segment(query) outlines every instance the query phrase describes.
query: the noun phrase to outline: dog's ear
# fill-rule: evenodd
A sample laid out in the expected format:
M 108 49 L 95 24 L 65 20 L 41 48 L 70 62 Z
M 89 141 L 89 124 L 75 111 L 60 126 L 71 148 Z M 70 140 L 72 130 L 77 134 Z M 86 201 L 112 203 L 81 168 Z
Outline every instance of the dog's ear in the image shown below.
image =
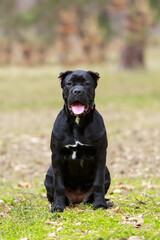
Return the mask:
M 61 83 L 61 87 L 63 87 L 63 81 L 66 76 L 70 73 L 72 73 L 72 71 L 68 71 L 70 70 L 63 72 L 60 73 L 58 78 L 59 78 Z
M 95 88 L 97 86 L 98 82 L 98 81 L 100 77 L 98 72 L 88 71 L 88 72 L 94 80 L 95 82 Z

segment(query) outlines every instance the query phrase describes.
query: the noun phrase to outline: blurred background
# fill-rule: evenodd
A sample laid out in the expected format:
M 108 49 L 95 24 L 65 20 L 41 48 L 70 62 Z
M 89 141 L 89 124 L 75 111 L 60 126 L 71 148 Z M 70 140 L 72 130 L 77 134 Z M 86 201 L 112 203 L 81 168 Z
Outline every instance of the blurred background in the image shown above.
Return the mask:
M 9 64 L 33 66 L 40 64 L 56 64 L 73 65 L 83 63 L 91 63 L 112 62 L 120 67 L 132 69 L 138 67 L 144 67 L 146 63 L 146 58 L 147 50 L 151 47 L 160 48 L 160 0 L 92 0 L 78 0 L 74 1 L 70 0 L 63 1 L 49 0 L 0 0 L 0 66 Z
M 157 182 L 160 176 L 160 143 L 159 139 L 160 131 L 160 0 L 64 0 L 0 0 L 0 165 L 1 169 L 0 180 L 4 185 L 6 181 L 19 182 L 21 187 L 30 187 L 36 178 L 41 179 L 42 185 L 45 173 L 50 164 L 50 136 L 53 123 L 63 104 L 60 85 L 58 78 L 59 73 L 69 69 L 80 69 L 98 71 L 101 77 L 96 92 L 96 106 L 101 113 L 105 122 L 109 140 L 108 159 L 108 164 L 113 179 L 122 177 L 135 178 L 139 177 L 146 178 L 150 181 L 155 177 Z
M 57 240 L 63 231 L 63 239 L 68 239 L 81 237 L 85 239 L 100 239 L 105 234 L 105 239 L 159 239 L 159 235 L 160 177 L 160 0 L 0 0 L 0 218 L 0 239 L 48 239 L 47 230 L 54 233 L 48 234 Z M 63 106 L 62 91 L 58 77 L 60 72 L 76 69 L 91 70 L 100 73 L 100 78 L 96 91 L 95 103 L 97 109 L 103 117 L 107 132 L 109 145 L 107 155 L 107 164 L 111 174 L 112 183 L 107 196 L 114 204 L 114 208 L 110 210 L 97 220 L 101 226 L 97 228 L 96 216 L 93 227 L 89 218 L 90 212 L 86 216 L 87 222 L 82 209 L 72 213 L 60 218 L 58 213 L 53 216 L 44 214 L 49 214 L 44 183 L 45 174 L 51 163 L 50 138 L 53 125 L 57 115 Z M 69 225 L 65 224 L 65 219 L 69 219 Z M 56 221 L 57 225 L 47 225 Z M 71 235 L 73 229 L 75 234 Z M 108 225 L 108 229 L 103 227 Z

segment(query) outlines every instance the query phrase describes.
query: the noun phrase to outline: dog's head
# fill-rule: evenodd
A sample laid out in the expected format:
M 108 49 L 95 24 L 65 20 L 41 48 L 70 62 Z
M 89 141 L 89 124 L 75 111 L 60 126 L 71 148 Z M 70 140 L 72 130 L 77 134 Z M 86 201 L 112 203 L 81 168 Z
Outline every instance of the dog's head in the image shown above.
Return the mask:
M 60 73 L 59 77 L 61 81 L 61 86 L 63 90 L 63 98 L 65 102 L 65 106 L 66 106 L 68 111 L 71 115 L 78 116 L 85 116 L 92 108 L 94 104 L 95 90 L 99 78 L 100 78 L 98 73 L 96 72 L 88 71 L 77 70 L 73 71 L 68 71 L 61 73 Z

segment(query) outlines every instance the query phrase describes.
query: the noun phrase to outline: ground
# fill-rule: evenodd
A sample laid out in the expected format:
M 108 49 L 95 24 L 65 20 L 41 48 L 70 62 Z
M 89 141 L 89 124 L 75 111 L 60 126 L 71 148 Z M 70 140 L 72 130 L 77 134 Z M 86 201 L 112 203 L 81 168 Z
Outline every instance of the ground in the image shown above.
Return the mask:
M 82 205 L 67 209 L 63 214 L 50 214 L 48 202 L 45 197 L 45 190 L 43 184 L 44 177 L 51 161 L 51 154 L 49 146 L 52 127 L 54 121 L 63 104 L 61 97 L 60 83 L 57 77 L 59 72 L 66 70 L 60 67 L 25 68 L 9 67 L 0 69 L 0 87 L 1 91 L 0 100 L 0 164 L 1 168 L 0 175 L 1 190 L 0 199 L 0 232 L 1 239 L 80 239 L 158 239 L 158 229 L 160 225 L 159 213 L 160 199 L 158 192 L 160 191 L 160 156 L 159 152 L 160 146 L 160 83 L 159 78 L 160 72 L 159 67 L 151 67 L 146 70 L 139 70 L 132 72 L 120 71 L 101 65 L 82 67 L 82 69 L 91 69 L 99 72 L 101 77 L 96 92 L 96 108 L 101 112 L 106 126 L 109 142 L 107 164 L 111 172 L 112 184 L 108 196 L 114 204 L 113 208 L 105 211 L 101 210 L 93 211 L 92 206 L 87 207 Z M 18 225 L 15 226 L 15 220 Z

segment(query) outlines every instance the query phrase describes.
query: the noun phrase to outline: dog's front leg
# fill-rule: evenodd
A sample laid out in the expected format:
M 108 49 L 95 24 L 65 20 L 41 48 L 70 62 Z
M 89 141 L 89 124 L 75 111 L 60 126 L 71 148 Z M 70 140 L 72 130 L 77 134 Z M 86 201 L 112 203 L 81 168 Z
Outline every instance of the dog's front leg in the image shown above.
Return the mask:
M 105 150 L 102 152 L 98 152 L 97 157 L 97 167 L 96 174 L 93 186 L 94 186 L 94 199 L 93 203 L 94 209 L 101 208 L 107 209 L 108 208 L 104 197 L 105 193 L 104 189 L 105 183 L 105 172 L 106 156 L 106 152 Z
M 66 207 L 65 202 L 65 189 L 63 180 L 63 176 L 61 168 L 61 161 L 59 155 L 56 156 L 52 155 L 52 162 L 54 178 L 54 199 L 53 204 L 51 210 L 51 212 L 58 211 L 63 212 L 64 208 Z

